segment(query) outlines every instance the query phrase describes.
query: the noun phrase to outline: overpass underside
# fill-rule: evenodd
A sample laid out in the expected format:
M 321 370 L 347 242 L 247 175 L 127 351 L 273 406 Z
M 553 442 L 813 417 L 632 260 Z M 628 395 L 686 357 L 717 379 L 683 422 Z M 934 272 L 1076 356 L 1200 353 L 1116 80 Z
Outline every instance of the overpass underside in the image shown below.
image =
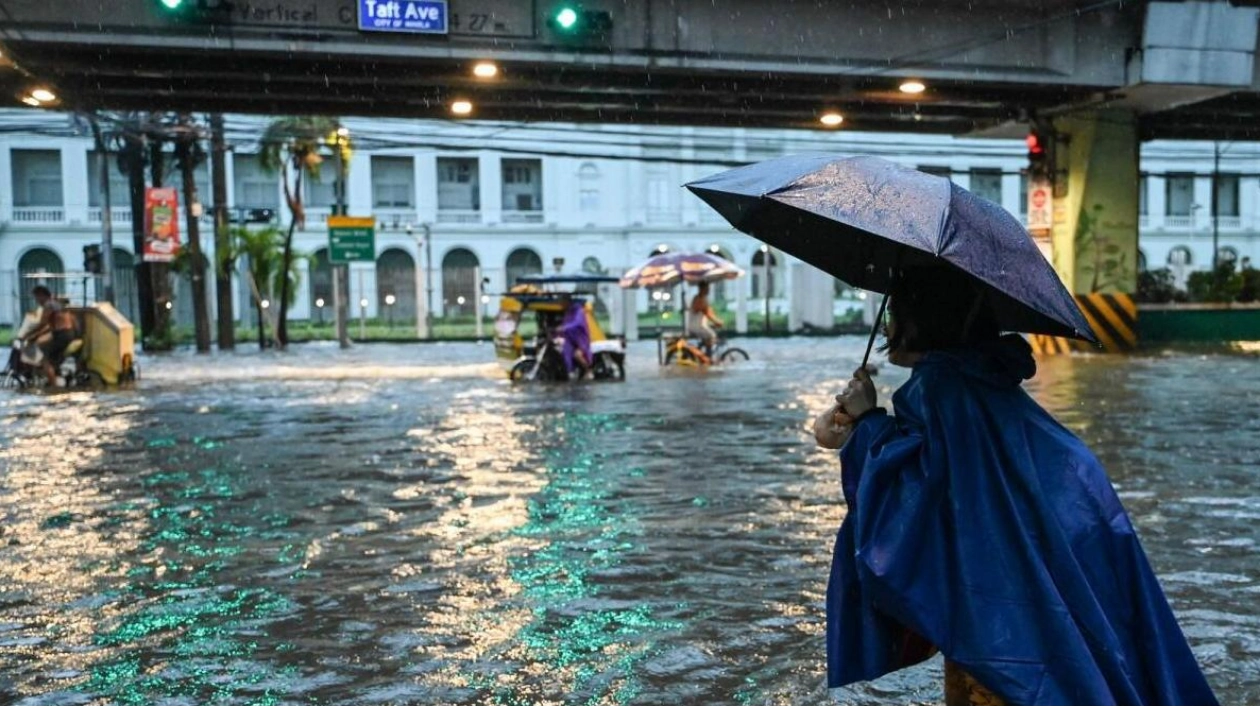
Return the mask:
M 1074 0 L 950 0 L 850 3 L 737 0 L 586 0 L 579 4 L 553 0 L 396 0 L 398 10 L 442 6 L 443 27 L 427 33 L 365 29 L 363 15 L 388 4 L 371 0 L 233 0 L 220 10 L 182 15 L 165 9 L 161 0 L 102 0 L 90 3 L 40 0 L 0 0 L 0 98 L 18 106 L 34 87 L 48 87 L 58 96 L 57 108 L 450 118 L 454 101 L 469 101 L 476 119 L 791 128 L 820 128 L 819 118 L 830 111 L 843 116 L 842 129 L 960 134 L 1021 134 L 1031 119 L 1099 107 L 1128 107 L 1139 114 L 1142 136 L 1246 138 L 1254 135 L 1254 11 L 1219 3 L 1078 2 Z M 1162 33 L 1151 27 L 1151 6 L 1210 6 L 1165 21 L 1179 24 Z M 567 5 L 602 22 L 564 31 L 554 18 Z M 472 71 L 478 61 L 494 61 L 500 72 L 493 78 L 477 78 Z M 914 95 L 898 89 L 907 79 L 922 82 L 927 89 Z M 1250 17 L 1250 37 L 1235 30 Z M 189 6 L 223 0 L 182 0 Z

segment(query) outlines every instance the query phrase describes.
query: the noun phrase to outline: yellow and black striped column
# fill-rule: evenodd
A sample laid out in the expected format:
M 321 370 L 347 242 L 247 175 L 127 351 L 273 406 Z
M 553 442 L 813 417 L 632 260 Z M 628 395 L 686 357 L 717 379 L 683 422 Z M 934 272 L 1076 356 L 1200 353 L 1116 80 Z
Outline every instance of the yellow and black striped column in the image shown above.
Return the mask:
M 1132 296 L 1127 294 L 1092 293 L 1075 296 L 1076 301 L 1099 339 L 1100 347 L 1079 340 L 1041 335 L 1032 335 L 1029 340 L 1036 354 L 1058 354 L 1079 351 L 1121 353 L 1133 351 L 1137 346 L 1137 308 Z

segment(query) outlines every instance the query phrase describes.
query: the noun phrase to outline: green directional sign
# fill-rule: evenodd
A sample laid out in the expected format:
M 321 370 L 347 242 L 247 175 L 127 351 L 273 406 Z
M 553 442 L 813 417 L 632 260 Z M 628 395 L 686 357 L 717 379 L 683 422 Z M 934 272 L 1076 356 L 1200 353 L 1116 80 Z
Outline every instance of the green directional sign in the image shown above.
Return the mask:
M 331 263 L 347 263 L 357 261 L 375 262 L 374 218 L 368 217 L 328 216 L 329 256 Z

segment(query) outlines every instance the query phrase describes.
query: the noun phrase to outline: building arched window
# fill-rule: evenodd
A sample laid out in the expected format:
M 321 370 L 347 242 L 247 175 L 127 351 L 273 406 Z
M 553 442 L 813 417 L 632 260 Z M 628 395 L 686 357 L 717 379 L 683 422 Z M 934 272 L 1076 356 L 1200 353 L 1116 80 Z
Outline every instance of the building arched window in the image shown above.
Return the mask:
M 508 255 L 505 265 L 506 279 L 508 289 L 516 285 L 518 277 L 541 274 L 543 270 L 543 262 L 541 256 L 531 248 L 522 247 L 514 250 Z
M 384 316 L 392 322 L 394 318 L 404 321 L 414 321 L 416 314 L 416 272 L 414 259 L 408 252 L 399 248 L 389 248 L 382 252 L 376 263 L 378 316 Z
M 1176 246 L 1170 250 L 1167 259 L 1168 266 L 1186 266 L 1191 265 L 1193 261 L 1191 250 L 1185 246 Z
M 726 302 L 731 298 L 733 290 L 729 288 L 734 287 L 729 280 L 720 280 L 710 285 L 710 299 L 715 304 L 721 304 Z M 734 259 L 730 251 L 715 243 L 709 246 L 707 252 L 722 258 L 728 261 L 734 262 Z
M 782 295 L 782 286 L 779 259 L 772 253 L 758 249 L 751 260 L 750 274 L 753 298 L 777 297 Z M 769 259 L 769 267 L 767 268 L 767 255 Z
M 477 311 L 478 303 L 474 302 L 476 295 L 476 279 L 479 268 L 479 258 L 468 248 L 457 247 L 447 252 L 441 263 L 442 277 L 443 309 L 447 316 L 473 315 Z
M 21 308 L 24 313 L 33 311 L 37 306 L 31 293 L 32 289 L 39 285 L 45 286 L 56 296 L 60 296 L 64 291 L 65 279 L 56 276 L 64 274 L 64 265 L 59 255 L 50 249 L 37 247 L 27 251 L 20 257 L 18 265 Z
M 312 254 L 309 261 L 310 283 L 310 306 L 313 316 L 322 323 L 326 312 L 332 313 L 333 301 L 332 269 L 328 248 L 320 248 Z
M 139 321 L 137 286 L 135 267 L 135 257 L 129 252 L 117 247 L 113 249 L 113 269 L 114 305 L 123 316 L 133 323 Z

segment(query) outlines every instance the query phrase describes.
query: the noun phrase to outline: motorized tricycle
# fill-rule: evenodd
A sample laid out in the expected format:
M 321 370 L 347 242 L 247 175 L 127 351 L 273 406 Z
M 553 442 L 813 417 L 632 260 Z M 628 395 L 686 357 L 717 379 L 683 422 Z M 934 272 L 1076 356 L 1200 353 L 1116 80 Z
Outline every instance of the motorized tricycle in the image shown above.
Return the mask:
M 518 284 L 500 298 L 500 309 L 495 322 L 496 356 L 506 364 L 511 381 L 566 381 L 589 373 L 594 380 L 624 380 L 625 342 L 623 337 L 608 337 L 596 319 L 590 293 L 577 291 L 574 286 L 616 282 L 616 278 L 592 275 L 519 277 Z M 572 353 L 574 339 L 589 338 L 590 361 L 577 361 L 576 371 L 571 371 L 569 360 L 580 357 Z M 533 324 L 533 332 L 522 331 L 522 323 Z M 566 346 L 570 346 L 570 359 L 566 360 Z
M 76 318 L 78 335 L 66 348 L 56 370 L 58 376 L 64 380 L 66 389 L 102 389 L 108 386 L 132 382 L 138 377 L 134 359 L 134 327 L 110 304 L 98 303 L 87 307 L 66 307 L 67 311 Z M 0 376 L 0 387 L 20 389 L 50 389 L 43 370 L 43 350 L 29 336 L 38 326 L 40 319 L 38 312 L 27 315 L 15 334 L 6 368 Z

